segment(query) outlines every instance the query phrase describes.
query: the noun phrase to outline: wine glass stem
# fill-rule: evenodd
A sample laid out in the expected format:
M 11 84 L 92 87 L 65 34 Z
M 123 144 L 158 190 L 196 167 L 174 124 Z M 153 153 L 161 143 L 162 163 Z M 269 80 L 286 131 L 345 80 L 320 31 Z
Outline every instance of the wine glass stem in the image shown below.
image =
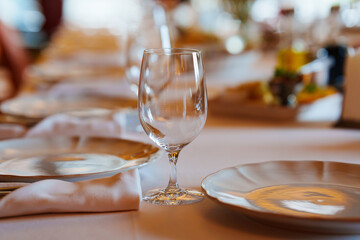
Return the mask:
M 170 177 L 168 185 L 166 189 L 164 189 L 168 192 L 177 192 L 181 189 L 180 188 L 177 182 L 177 168 L 176 166 L 178 158 L 179 152 L 180 151 L 177 151 L 173 152 L 169 152 L 168 155 L 170 166 Z

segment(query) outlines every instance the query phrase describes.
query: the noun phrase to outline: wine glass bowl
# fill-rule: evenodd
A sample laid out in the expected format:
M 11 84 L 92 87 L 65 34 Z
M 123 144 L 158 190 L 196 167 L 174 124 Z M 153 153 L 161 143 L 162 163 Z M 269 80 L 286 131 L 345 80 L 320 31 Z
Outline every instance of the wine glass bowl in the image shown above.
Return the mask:
M 165 205 L 175 205 L 191 203 L 202 200 L 203 196 L 202 193 L 192 190 L 183 190 L 178 186 L 176 178 L 176 166 L 178 155 L 182 148 L 188 144 L 196 138 L 205 124 L 207 113 L 207 104 L 206 87 L 201 55 L 200 51 L 191 49 L 172 49 L 149 49 L 144 51 L 140 76 L 140 83 L 138 97 L 138 107 L 140 122 L 148 136 L 168 153 L 171 170 L 170 178 L 168 187 L 162 190 L 156 189 L 145 195 L 144 200 L 153 203 Z

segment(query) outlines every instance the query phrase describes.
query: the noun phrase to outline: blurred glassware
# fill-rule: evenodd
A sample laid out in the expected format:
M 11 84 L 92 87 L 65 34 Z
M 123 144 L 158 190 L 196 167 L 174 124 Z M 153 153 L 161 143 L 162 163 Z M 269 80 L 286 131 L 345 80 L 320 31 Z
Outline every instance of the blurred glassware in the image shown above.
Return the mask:
M 172 48 L 171 40 L 169 28 L 167 24 L 167 19 L 165 9 L 160 5 L 156 4 L 153 2 L 144 2 L 150 6 L 142 8 L 144 9 L 151 9 L 142 13 L 140 24 L 132 29 L 127 37 L 126 44 L 126 77 L 130 84 L 131 89 L 137 94 L 138 90 L 139 79 L 140 73 L 140 68 L 142 57 L 143 51 L 147 48 Z
M 282 49 L 292 47 L 292 44 L 294 36 L 294 27 L 295 23 L 294 14 L 294 10 L 295 9 L 292 8 L 288 9 L 281 9 L 279 14 L 277 31 L 278 30 L 280 37 L 279 48 Z
M 229 11 L 233 16 L 236 20 L 237 19 L 241 21 L 241 23 L 246 24 L 247 22 L 250 18 L 250 12 L 252 1 L 246 0 L 223 0 L 223 3 L 225 10 Z
M 246 0 L 223 0 L 222 2 L 224 10 L 230 13 L 234 19 L 238 22 L 239 27 L 237 35 L 229 37 L 225 42 L 225 46 L 228 52 L 232 54 L 237 54 L 241 52 L 246 48 L 255 43 L 256 35 L 257 30 L 252 23 L 251 18 L 251 9 L 254 1 Z
M 360 2 L 357 0 L 353 1 L 349 0 L 342 0 L 344 1 L 340 1 L 341 10 L 340 12 L 340 16 L 342 24 L 347 28 L 359 27 L 360 25 Z

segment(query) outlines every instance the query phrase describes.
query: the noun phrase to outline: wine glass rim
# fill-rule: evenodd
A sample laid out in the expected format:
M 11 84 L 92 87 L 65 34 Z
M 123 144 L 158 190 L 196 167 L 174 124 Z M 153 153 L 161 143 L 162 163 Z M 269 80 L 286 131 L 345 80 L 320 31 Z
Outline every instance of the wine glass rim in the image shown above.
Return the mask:
M 149 48 L 144 50 L 144 54 L 149 54 L 168 55 L 177 55 L 177 54 L 181 55 L 185 55 L 189 54 L 191 55 L 195 53 L 195 54 L 199 54 L 202 52 L 198 49 L 188 48 Z

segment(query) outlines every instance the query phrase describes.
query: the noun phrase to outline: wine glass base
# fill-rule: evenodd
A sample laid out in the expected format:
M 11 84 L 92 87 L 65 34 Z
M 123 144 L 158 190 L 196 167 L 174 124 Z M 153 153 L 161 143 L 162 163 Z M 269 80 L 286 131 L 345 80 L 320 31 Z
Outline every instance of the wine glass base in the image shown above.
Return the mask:
M 200 201 L 204 199 L 204 194 L 200 192 L 195 190 L 183 189 L 179 189 L 179 191 L 173 192 L 168 192 L 164 189 L 155 189 L 148 192 L 143 196 L 143 200 L 150 203 L 160 205 L 182 205 L 195 203 Z

